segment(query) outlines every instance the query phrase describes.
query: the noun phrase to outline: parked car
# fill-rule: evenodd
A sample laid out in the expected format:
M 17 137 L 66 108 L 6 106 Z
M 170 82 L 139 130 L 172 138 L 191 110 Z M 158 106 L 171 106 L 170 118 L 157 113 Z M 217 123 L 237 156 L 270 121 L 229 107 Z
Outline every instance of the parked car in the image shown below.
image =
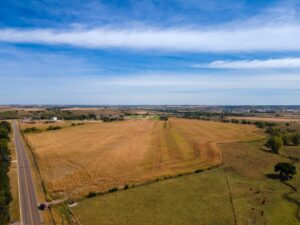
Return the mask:
M 37 207 L 41 210 L 45 210 L 47 208 L 46 204 L 42 203 Z

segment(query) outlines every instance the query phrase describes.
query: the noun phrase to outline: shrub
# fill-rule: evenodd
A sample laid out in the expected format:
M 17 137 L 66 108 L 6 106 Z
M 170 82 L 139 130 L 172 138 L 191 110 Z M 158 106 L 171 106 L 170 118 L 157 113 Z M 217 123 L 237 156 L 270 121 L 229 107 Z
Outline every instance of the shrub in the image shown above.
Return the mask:
M 125 190 L 129 189 L 129 185 L 127 184 L 125 184 L 124 188 Z
M 195 170 L 195 173 L 199 173 L 203 171 L 202 169 L 199 169 Z
M 25 133 L 29 133 L 40 132 L 41 130 L 35 127 L 29 127 L 31 128 L 26 128 L 22 131 Z
M 97 193 L 95 192 L 90 192 L 87 196 L 87 198 L 91 198 L 97 196 Z
M 53 130 L 63 129 L 59 126 L 49 126 L 47 129 L 48 131 Z
M 113 193 L 111 192 L 117 192 L 119 190 L 118 187 L 115 187 L 111 189 L 107 192 Z

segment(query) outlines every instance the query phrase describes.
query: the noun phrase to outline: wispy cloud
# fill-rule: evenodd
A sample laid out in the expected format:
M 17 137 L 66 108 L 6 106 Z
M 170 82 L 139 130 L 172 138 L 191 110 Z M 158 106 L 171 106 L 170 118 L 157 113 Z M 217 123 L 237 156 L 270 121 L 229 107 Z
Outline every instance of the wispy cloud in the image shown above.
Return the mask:
M 212 29 L 190 28 L 171 28 L 167 29 L 146 27 L 135 28 L 124 28 L 120 29 L 112 28 L 102 28 L 82 30 L 82 29 L 65 30 L 47 29 L 4 29 L 0 30 L 0 42 L 11 43 L 24 43 L 54 45 L 68 45 L 89 48 L 116 48 L 142 50 L 182 51 L 193 52 L 240 52 L 263 51 L 300 51 L 300 43 L 298 39 L 300 35 L 300 25 L 294 24 L 289 25 L 281 25 L 241 28 L 232 28 L 232 27 Z
M 214 61 L 208 64 L 199 64 L 193 65 L 193 67 L 198 68 L 206 68 L 227 69 L 299 69 L 300 67 L 300 58 L 281 58 L 277 59 L 255 60 L 228 60 L 224 61 L 222 60 Z

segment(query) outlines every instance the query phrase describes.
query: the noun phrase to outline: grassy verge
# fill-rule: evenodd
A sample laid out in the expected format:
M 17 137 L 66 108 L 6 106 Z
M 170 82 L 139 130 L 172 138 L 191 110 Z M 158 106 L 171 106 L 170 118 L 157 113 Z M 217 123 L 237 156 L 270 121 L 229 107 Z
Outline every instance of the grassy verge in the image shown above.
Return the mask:
M 10 141 L 9 146 L 11 154 L 11 163 L 8 175 L 9 175 L 12 200 L 9 205 L 10 219 L 11 222 L 19 221 L 20 219 L 19 204 L 19 200 L 18 181 L 18 174 L 16 152 L 15 147 L 13 134 L 11 134 L 10 137 L 11 143 Z

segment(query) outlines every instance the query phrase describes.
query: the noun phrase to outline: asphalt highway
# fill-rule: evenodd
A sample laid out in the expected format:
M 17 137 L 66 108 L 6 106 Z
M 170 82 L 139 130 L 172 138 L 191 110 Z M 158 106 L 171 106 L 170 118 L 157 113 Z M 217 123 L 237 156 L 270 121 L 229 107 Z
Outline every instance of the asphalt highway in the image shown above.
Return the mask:
M 21 225 L 42 225 L 41 220 L 39 212 L 38 205 L 35 193 L 32 175 L 31 173 L 30 164 L 27 156 L 23 138 L 21 135 L 17 122 L 15 121 L 13 125 L 15 141 L 15 145 L 17 154 L 18 174 L 19 190 L 19 198 L 21 221 Z

